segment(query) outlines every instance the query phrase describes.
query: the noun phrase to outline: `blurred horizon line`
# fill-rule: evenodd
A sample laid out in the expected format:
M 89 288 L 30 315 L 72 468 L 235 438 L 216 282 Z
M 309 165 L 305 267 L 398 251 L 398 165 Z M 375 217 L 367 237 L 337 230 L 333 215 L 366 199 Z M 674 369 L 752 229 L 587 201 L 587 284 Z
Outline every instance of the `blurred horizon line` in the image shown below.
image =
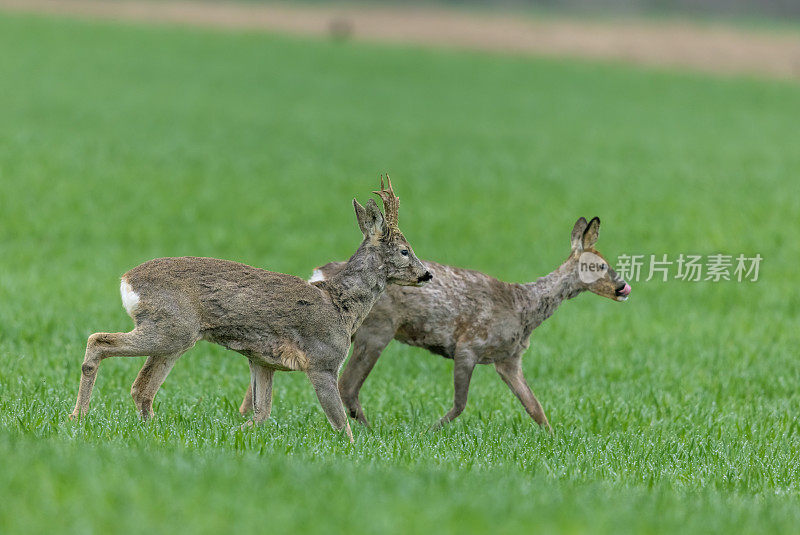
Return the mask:
M 619 20 L 583 18 L 565 15 L 541 17 L 500 12 L 478 13 L 446 6 L 426 7 L 416 3 L 409 7 L 382 3 L 378 5 L 325 3 L 296 4 L 256 2 L 212 2 L 192 0 L 168 0 L 156 2 L 141 0 L 0 0 L 0 11 L 44 14 L 105 20 L 184 25 L 231 30 L 266 31 L 365 42 L 381 42 L 540 56 L 615 61 L 658 67 L 681 68 L 711 73 L 757 75 L 787 79 L 800 79 L 800 32 L 775 33 L 745 29 L 720 22 L 711 24 L 705 19 L 700 23 L 684 20 L 660 20 L 626 17 Z

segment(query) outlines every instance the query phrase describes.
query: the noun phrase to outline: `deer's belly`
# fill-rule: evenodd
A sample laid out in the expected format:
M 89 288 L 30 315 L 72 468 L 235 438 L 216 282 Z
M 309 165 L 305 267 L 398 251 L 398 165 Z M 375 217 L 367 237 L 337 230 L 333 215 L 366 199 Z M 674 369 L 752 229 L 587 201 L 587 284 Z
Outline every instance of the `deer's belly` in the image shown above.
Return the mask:
M 438 355 L 453 359 L 455 351 L 455 343 L 452 336 L 441 336 L 439 333 L 425 329 L 415 328 L 411 326 L 402 326 L 395 334 L 395 339 L 405 344 L 416 347 L 420 347 Z
M 233 336 L 229 332 L 212 330 L 203 333 L 203 339 L 240 353 L 262 366 L 284 371 L 307 371 L 309 367 L 309 356 L 298 344 L 290 340 L 264 336 L 243 336 L 240 332 Z
M 302 350 L 293 344 L 289 343 L 281 343 L 274 350 L 266 354 L 256 354 L 250 355 L 250 358 L 260 365 L 283 371 L 307 371 L 309 366 L 309 359 L 307 354 Z

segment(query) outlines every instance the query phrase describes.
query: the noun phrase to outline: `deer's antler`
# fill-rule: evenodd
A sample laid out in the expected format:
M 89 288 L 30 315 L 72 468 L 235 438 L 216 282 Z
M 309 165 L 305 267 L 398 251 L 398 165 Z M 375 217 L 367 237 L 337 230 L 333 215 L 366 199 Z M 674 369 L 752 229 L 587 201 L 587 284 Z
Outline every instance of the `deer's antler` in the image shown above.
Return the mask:
M 381 198 L 384 206 L 384 215 L 387 228 L 389 235 L 399 231 L 398 222 L 399 198 L 394 194 L 390 178 L 387 173 L 386 177 L 387 183 L 387 188 L 384 188 L 383 175 L 381 175 L 381 191 L 372 191 Z

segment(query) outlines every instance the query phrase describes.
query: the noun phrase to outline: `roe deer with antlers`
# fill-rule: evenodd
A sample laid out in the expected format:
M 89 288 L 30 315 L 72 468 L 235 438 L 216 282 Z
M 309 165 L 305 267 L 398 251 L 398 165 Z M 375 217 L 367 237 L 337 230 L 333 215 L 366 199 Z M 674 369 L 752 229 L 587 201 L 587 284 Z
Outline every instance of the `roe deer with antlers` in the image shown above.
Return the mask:
M 254 411 L 253 424 L 260 423 L 270 415 L 273 375 L 276 370 L 305 372 L 331 425 L 340 432 L 344 427 L 351 442 L 352 434 L 337 386 L 337 374 L 347 355 L 352 337 L 388 284 L 419 285 L 431 279 L 432 275 L 416 257 L 398 226 L 399 199 L 395 196 L 390 181 L 385 189 L 381 178 L 381 190 L 377 192 L 384 204 L 384 216 L 372 198 L 364 208 L 354 198 L 353 203 L 363 240 L 355 254 L 325 281 L 310 283 L 297 277 L 276 273 L 230 261 L 191 257 L 155 259 L 130 270 L 121 279 L 122 302 L 135 323 L 135 328 L 127 333 L 94 333 L 88 339 L 77 401 L 72 418 L 86 414 L 100 361 L 113 356 L 148 356 L 131 389 L 131 394 L 142 419 L 153 416 L 152 406 L 155 395 L 178 358 L 201 338 L 246 355 L 250 363 Z
M 353 352 L 339 381 L 339 390 L 349 414 L 365 425 L 369 425 L 359 400 L 359 391 L 383 350 L 392 339 L 454 359 L 454 405 L 437 424 L 442 426 L 457 417 L 465 409 L 471 377 L 476 364 L 494 364 L 496 370 L 537 424 L 550 430 L 550 426 L 541 405 L 529 387 L 522 371 L 521 358 L 528 346 L 532 331 L 553 314 L 561 303 L 587 290 L 618 301 L 627 300 L 631 287 L 615 273 L 594 247 L 599 233 L 600 219 L 594 218 L 590 223 L 581 217 L 575 224 L 571 234 L 571 251 L 566 261 L 549 275 L 527 284 L 506 283 L 476 271 L 429 262 L 423 262 L 435 278 L 423 288 L 390 288 L 376 304 L 355 335 Z M 335 277 L 346 264 L 330 263 L 315 270 L 313 280 L 327 280 Z M 243 414 L 252 407 L 249 388 L 240 410 Z

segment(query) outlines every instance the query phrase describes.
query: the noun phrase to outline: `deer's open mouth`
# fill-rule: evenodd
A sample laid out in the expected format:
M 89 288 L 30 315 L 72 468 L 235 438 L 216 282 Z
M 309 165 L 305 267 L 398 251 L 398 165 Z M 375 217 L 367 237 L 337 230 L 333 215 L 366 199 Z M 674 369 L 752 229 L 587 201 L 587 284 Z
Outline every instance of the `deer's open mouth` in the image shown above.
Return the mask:
M 616 300 L 621 302 L 627 300 L 632 290 L 629 284 L 625 283 L 622 287 L 617 289 L 615 293 L 616 295 Z

